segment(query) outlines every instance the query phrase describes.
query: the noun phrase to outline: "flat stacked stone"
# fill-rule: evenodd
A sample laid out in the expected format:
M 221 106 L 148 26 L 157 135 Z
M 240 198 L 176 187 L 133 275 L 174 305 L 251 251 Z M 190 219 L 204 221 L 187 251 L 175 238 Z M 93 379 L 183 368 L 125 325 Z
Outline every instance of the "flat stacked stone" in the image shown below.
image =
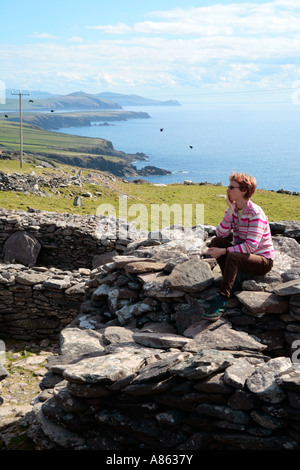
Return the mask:
M 236 342 L 235 331 L 227 321 L 219 320 L 214 325 L 202 319 L 196 328 L 189 328 L 185 334 L 179 335 L 159 331 L 162 326 L 157 324 L 140 329 L 117 326 L 104 326 L 93 333 L 93 342 L 86 329 L 70 327 L 61 332 L 61 356 L 48 358 L 48 376 L 44 380 L 45 384 L 55 377 L 56 384 L 52 390 L 52 397 L 43 402 L 37 400 L 34 409 L 36 422 L 48 440 L 58 448 L 91 450 L 96 449 L 166 449 L 171 451 L 204 449 L 295 450 L 300 448 L 300 438 L 298 424 L 300 413 L 299 399 L 300 395 L 299 366 L 286 357 L 270 358 L 265 353 L 267 347 L 249 335 L 244 334 L 244 348 Z M 203 348 L 201 337 L 211 336 L 210 348 Z M 233 342 L 228 342 L 229 334 L 233 334 Z M 81 348 L 77 347 L 81 337 Z M 53 428 L 57 430 L 54 438 Z M 213 334 L 219 330 L 220 335 Z
M 60 330 L 60 356 L 49 358 L 47 375 L 41 383 L 42 394 L 36 400 L 29 433 L 41 449 L 47 440 L 49 448 L 68 449 L 162 449 L 177 450 L 214 449 L 300 449 L 299 421 L 300 415 L 299 363 L 300 335 L 300 298 L 298 276 L 300 248 L 296 240 L 287 236 L 274 237 L 276 256 L 274 268 L 267 276 L 251 278 L 240 274 L 243 289 L 228 301 L 226 314 L 214 324 L 203 320 L 201 315 L 219 289 L 221 274 L 215 261 L 205 255 L 205 243 L 213 233 L 211 227 L 203 227 L 204 239 L 189 237 L 186 243 L 184 239 L 170 241 L 165 235 L 128 242 L 122 256 L 117 248 L 118 241 L 112 238 L 104 241 L 113 251 L 99 254 L 98 266 L 91 270 L 81 284 L 74 281 L 74 272 L 19 266 L 14 273 L 1 271 L 0 284 L 4 286 L 2 294 L 7 306 L 12 302 L 21 308 L 31 305 L 31 294 L 38 294 L 39 302 L 45 303 L 46 292 L 51 292 L 52 306 L 59 301 L 61 292 L 84 290 L 79 313 Z M 49 323 L 52 315 L 42 318 L 51 330 L 56 326 Z
M 54 268 L 50 269 L 39 267 L 30 268 L 19 264 L 5 264 L 0 264 L 0 323 L 1 339 L 12 338 L 20 340 L 33 340 L 48 338 L 57 338 L 61 330 L 70 323 L 79 314 L 85 293 L 85 285 L 91 270 L 81 268 L 77 271 L 65 271 Z

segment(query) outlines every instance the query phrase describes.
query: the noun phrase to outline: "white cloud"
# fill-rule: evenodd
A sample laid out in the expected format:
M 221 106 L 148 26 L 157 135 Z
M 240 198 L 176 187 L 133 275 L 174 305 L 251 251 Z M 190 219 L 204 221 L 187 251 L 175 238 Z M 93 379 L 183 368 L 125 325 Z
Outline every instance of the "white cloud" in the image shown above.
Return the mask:
M 62 87 L 74 83 L 73 89 L 77 89 L 80 84 L 92 85 L 101 89 L 107 87 L 115 91 L 131 88 L 135 92 L 143 87 L 162 88 L 171 90 L 206 89 L 240 89 L 264 87 L 290 87 L 293 81 L 300 79 L 300 2 L 293 0 L 266 1 L 262 4 L 249 2 L 187 8 L 176 8 L 172 10 L 151 12 L 147 16 L 147 21 L 141 21 L 131 25 L 120 22 L 114 25 L 87 26 L 87 30 L 94 30 L 93 37 L 99 32 L 98 41 L 81 39 L 80 32 L 65 42 L 50 42 L 30 44 L 0 46 L 0 57 L 6 66 L 1 68 L 7 72 L 1 79 L 8 81 L 12 76 L 16 82 L 25 76 L 34 83 L 41 77 L 56 86 Z M 35 33 L 35 38 L 54 39 L 52 35 Z
M 131 27 L 123 23 L 119 23 L 116 25 L 104 25 L 92 26 L 88 26 L 85 28 L 90 29 L 98 30 L 100 31 L 107 34 L 122 34 L 127 33 L 132 31 Z
M 31 35 L 28 36 L 32 38 L 45 39 L 55 39 L 57 38 L 53 35 L 48 33 L 35 33 Z
M 218 4 L 208 7 L 186 8 L 188 9 L 177 8 L 172 10 L 151 12 L 148 16 L 157 20 L 149 21 L 139 22 L 132 26 L 121 23 L 114 25 L 109 25 L 89 26 L 90 29 L 96 29 L 109 34 L 135 33 L 168 35 L 196 35 L 203 36 L 234 35 L 272 34 L 296 32 L 300 30 L 300 6 L 299 1 L 278 0 L 273 2 L 267 2 L 262 4 L 250 3 L 234 3 L 227 5 Z
M 298 9 L 300 5 L 299 4 L 299 0 L 275 0 L 274 3 L 276 5 L 283 6 L 287 8 L 292 8 Z
M 71 42 L 81 42 L 83 41 L 82 37 L 76 36 L 72 36 L 70 39 Z

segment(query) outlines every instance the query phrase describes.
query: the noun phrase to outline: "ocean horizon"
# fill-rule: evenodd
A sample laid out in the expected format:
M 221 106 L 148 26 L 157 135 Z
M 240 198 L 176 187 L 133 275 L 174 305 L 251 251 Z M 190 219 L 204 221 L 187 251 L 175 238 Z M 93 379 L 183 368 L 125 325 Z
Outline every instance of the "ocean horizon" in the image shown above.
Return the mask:
M 228 177 L 231 171 L 241 171 L 257 177 L 257 188 L 276 191 L 280 189 L 295 192 L 300 192 L 300 158 L 299 105 L 277 105 L 268 104 L 264 106 L 254 105 L 216 105 L 184 104 L 180 106 L 169 107 L 165 106 L 132 106 L 123 108 L 127 110 L 147 112 L 151 119 L 130 119 L 126 121 L 109 122 L 107 126 L 92 125 L 87 127 L 61 128 L 59 132 L 76 135 L 101 138 L 111 141 L 115 149 L 132 154 L 140 152 L 147 155 L 147 161 L 137 160 L 134 164 L 139 170 L 148 164 L 170 171 L 172 174 L 143 177 L 147 181 L 160 184 L 182 183 L 187 180 L 197 183 L 228 184 Z

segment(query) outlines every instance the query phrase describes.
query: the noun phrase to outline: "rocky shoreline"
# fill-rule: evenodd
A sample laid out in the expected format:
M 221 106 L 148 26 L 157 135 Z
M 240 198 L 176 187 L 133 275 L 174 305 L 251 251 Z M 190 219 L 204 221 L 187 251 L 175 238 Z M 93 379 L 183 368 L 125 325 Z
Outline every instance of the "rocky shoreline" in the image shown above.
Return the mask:
M 156 175 L 163 175 L 170 174 L 171 172 L 154 166 L 148 165 L 138 171 L 137 167 L 132 163 L 137 160 L 146 160 L 147 156 L 141 153 L 131 154 L 126 154 L 120 151 L 115 151 L 111 145 L 111 149 L 107 149 L 104 153 L 109 156 L 116 156 L 120 161 L 115 161 L 107 159 L 101 156 L 94 155 L 91 157 L 87 156 L 79 158 L 75 156 L 64 157 L 63 155 L 47 153 L 48 154 L 24 154 L 24 158 L 38 160 L 43 167 L 54 168 L 56 163 L 60 163 L 90 170 L 96 170 L 109 173 L 121 178 L 126 177 L 134 178 L 136 177 Z M 13 152 L 5 151 L 0 154 L 0 160 L 19 159 L 19 154 Z M 22 174 L 22 178 L 27 177 Z M 4 191 L 7 188 L 3 187 Z

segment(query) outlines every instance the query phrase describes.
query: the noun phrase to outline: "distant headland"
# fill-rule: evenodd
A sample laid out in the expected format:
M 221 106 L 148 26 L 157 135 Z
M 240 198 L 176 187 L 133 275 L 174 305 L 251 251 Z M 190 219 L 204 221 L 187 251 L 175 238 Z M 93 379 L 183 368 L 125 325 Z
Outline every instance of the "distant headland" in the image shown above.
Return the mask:
M 64 95 L 53 95 L 46 92 L 32 91 L 27 100 L 23 99 L 22 107 L 24 111 L 37 112 L 35 111 L 43 112 L 93 110 L 102 110 L 106 109 L 115 110 L 122 109 L 123 106 L 181 106 L 177 100 L 170 100 L 164 101 L 146 98 L 134 94 L 130 95 L 122 94 L 118 93 L 104 92 L 96 94 L 92 94 L 79 91 Z M 13 90 L 8 90 L 6 98 L 6 104 L 5 109 L 13 111 L 18 111 L 18 99 L 12 97 L 11 92 Z
M 146 112 L 126 110 L 121 106 L 180 106 L 179 102 L 175 100 L 162 101 L 146 98 L 136 95 L 127 95 L 116 93 L 105 93 L 91 94 L 79 91 L 65 95 L 53 95 L 47 92 L 34 91 L 21 101 L 23 110 L 22 123 L 27 126 L 24 150 L 30 153 L 38 153 L 52 159 L 91 168 L 107 171 L 119 176 L 126 176 L 130 177 L 169 174 L 169 171 L 152 166 L 147 166 L 140 171 L 131 163 L 136 160 L 147 159 L 144 154 L 138 153 L 131 155 L 115 150 L 111 142 L 100 139 L 91 139 L 81 138 L 79 143 L 77 137 L 69 136 L 68 139 L 74 141 L 73 146 L 70 142 L 57 145 L 57 142 L 52 142 L 59 137 L 43 135 L 45 142 L 51 143 L 50 147 L 37 149 L 37 132 L 39 143 L 42 139 L 41 131 L 51 131 L 71 127 L 82 127 L 95 125 L 109 125 L 108 123 L 115 121 L 125 121 L 129 119 L 150 119 L 150 115 Z M 19 99 L 12 98 L 11 90 L 7 90 L 6 113 L 0 118 L 0 124 L 6 125 L 2 130 L 5 136 L 10 136 L 11 140 L 6 138 L 7 146 L 4 150 L 15 151 L 15 136 L 16 130 L 13 126 L 19 122 Z

